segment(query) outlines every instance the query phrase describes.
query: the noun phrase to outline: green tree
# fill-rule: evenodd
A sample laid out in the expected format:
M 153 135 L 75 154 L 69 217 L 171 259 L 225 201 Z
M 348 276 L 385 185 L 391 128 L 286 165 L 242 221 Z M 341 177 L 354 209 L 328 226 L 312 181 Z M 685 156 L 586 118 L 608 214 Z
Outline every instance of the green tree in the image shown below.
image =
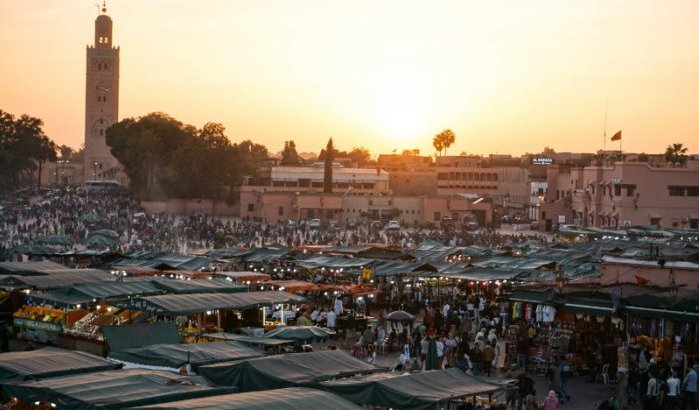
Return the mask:
M 237 144 L 231 143 L 222 124 L 216 123 L 207 123 L 201 129 L 182 123 L 164 113 L 153 113 L 139 118 L 128 118 L 113 125 L 107 130 L 107 142 L 113 155 L 120 161 L 131 181 L 131 188 L 143 198 L 153 199 L 164 198 L 222 198 L 225 188 L 240 184 L 244 175 L 252 175 L 266 159 L 268 154 L 265 147 L 247 140 Z
M 356 163 L 358 167 L 363 167 L 367 165 L 373 164 L 370 151 L 364 147 L 352 147 L 354 148 L 345 155 L 353 160 L 352 161 Z
M 4 190 L 13 189 L 19 186 L 21 180 L 27 181 L 32 185 L 30 176 L 37 170 L 37 183 L 40 183 L 41 170 L 45 161 L 56 160 L 56 144 L 47 137 L 42 128 L 44 123 L 39 119 L 25 114 L 17 117 L 0 109 L 0 189 Z
M 294 140 L 285 141 L 284 149 L 282 152 L 282 158 L 280 164 L 283 166 L 298 166 L 306 162 L 298 154 L 296 150 L 296 146 Z
M 323 193 L 332 193 L 333 189 L 332 183 L 333 173 L 332 163 L 334 158 L 334 148 L 332 138 L 330 138 L 327 144 L 325 151 L 326 154 L 324 160 L 324 172 Z
M 664 157 L 666 161 L 674 164 L 678 163 L 685 167 L 687 161 L 687 157 L 686 152 L 689 150 L 681 143 L 674 143 L 667 146 Z

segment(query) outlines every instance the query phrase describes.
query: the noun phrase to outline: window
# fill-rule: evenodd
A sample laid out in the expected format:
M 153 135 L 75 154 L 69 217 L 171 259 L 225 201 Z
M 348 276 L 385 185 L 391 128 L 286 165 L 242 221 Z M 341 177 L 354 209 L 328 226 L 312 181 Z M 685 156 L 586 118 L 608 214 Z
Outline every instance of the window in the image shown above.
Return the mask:
M 687 187 L 687 196 L 699 196 L 699 186 L 689 186 L 691 187 Z
M 621 185 L 615 185 L 614 188 L 614 195 L 617 196 L 621 196 Z
M 99 122 L 101 123 L 99 124 L 103 124 L 104 122 L 103 118 L 100 118 Z
M 629 185 L 626 187 L 627 193 L 626 191 L 626 196 L 631 197 L 634 195 L 635 187 L 637 186 L 633 185 Z
M 249 213 L 250 212 L 254 212 L 255 210 L 255 204 L 251 203 L 249 203 L 247 207 Z
M 102 135 L 104 134 L 104 130 L 103 129 L 99 129 L 99 134 Z
M 669 196 L 684 196 L 685 194 L 685 187 L 677 186 L 668 186 L 669 192 Z
M 441 213 L 439 212 L 435 212 L 434 215 L 434 221 L 441 221 Z
M 282 206 L 281 205 L 278 209 L 278 214 L 279 216 L 283 216 L 284 214 L 284 207 Z

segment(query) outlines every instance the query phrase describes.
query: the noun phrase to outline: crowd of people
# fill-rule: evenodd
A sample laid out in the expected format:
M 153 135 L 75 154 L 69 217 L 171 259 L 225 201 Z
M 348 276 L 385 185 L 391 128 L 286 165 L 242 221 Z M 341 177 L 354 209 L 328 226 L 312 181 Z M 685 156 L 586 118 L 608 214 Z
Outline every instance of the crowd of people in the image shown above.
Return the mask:
M 33 243 L 48 235 L 65 235 L 72 239 L 73 245 L 59 245 L 63 250 L 76 249 L 94 230 L 109 229 L 118 233 L 120 238 L 111 246 L 116 252 L 137 249 L 184 253 L 237 246 L 244 247 L 262 247 L 273 244 L 288 247 L 315 245 L 349 246 L 369 243 L 393 245 L 403 248 L 412 248 L 426 241 L 434 241 L 451 246 L 478 245 L 492 247 L 499 247 L 529 240 L 547 241 L 542 235 L 506 234 L 488 230 L 468 231 L 413 227 L 408 229 L 388 230 L 379 224 L 368 220 L 354 224 L 351 228 L 341 229 L 339 225 L 312 227 L 304 221 L 269 222 L 250 218 L 220 218 L 207 215 L 202 211 L 187 215 L 175 215 L 164 213 L 147 213 L 128 189 L 116 188 L 88 191 L 80 187 L 66 186 L 37 192 L 21 191 L 4 196 L 0 210 L 0 250 Z M 89 244 L 85 247 L 104 248 L 103 244 Z

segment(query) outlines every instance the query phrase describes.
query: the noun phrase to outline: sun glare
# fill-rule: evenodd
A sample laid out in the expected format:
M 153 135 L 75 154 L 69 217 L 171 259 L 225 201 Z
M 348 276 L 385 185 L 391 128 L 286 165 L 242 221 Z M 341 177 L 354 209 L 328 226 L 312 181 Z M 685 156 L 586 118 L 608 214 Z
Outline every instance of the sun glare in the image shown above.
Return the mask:
M 376 88 L 372 101 L 372 111 L 374 115 L 374 125 L 385 138 L 392 141 L 409 142 L 416 137 L 420 129 L 424 127 L 426 112 L 425 96 L 421 89 L 421 82 L 403 75 L 392 78 L 385 78 Z

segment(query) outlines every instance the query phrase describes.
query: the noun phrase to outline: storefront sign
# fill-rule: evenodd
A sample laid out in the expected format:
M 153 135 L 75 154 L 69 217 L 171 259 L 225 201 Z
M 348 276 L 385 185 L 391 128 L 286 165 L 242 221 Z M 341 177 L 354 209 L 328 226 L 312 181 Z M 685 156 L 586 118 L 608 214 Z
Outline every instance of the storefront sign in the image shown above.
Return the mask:
M 531 159 L 531 164 L 534 165 L 550 165 L 554 164 L 554 159 L 549 157 L 535 157 Z
M 63 327 L 61 324 L 57 324 L 49 322 L 44 322 L 31 320 L 23 318 L 14 318 L 14 326 L 29 329 L 44 331 L 48 332 L 61 333 L 63 332 Z
M 150 303 L 145 300 L 136 298 L 127 299 L 116 301 L 112 301 L 111 304 L 117 307 L 124 309 L 136 310 L 150 312 L 159 312 L 158 306 L 154 305 Z
M 622 179 L 620 178 L 612 178 L 611 181 L 612 184 L 617 185 L 622 183 Z

